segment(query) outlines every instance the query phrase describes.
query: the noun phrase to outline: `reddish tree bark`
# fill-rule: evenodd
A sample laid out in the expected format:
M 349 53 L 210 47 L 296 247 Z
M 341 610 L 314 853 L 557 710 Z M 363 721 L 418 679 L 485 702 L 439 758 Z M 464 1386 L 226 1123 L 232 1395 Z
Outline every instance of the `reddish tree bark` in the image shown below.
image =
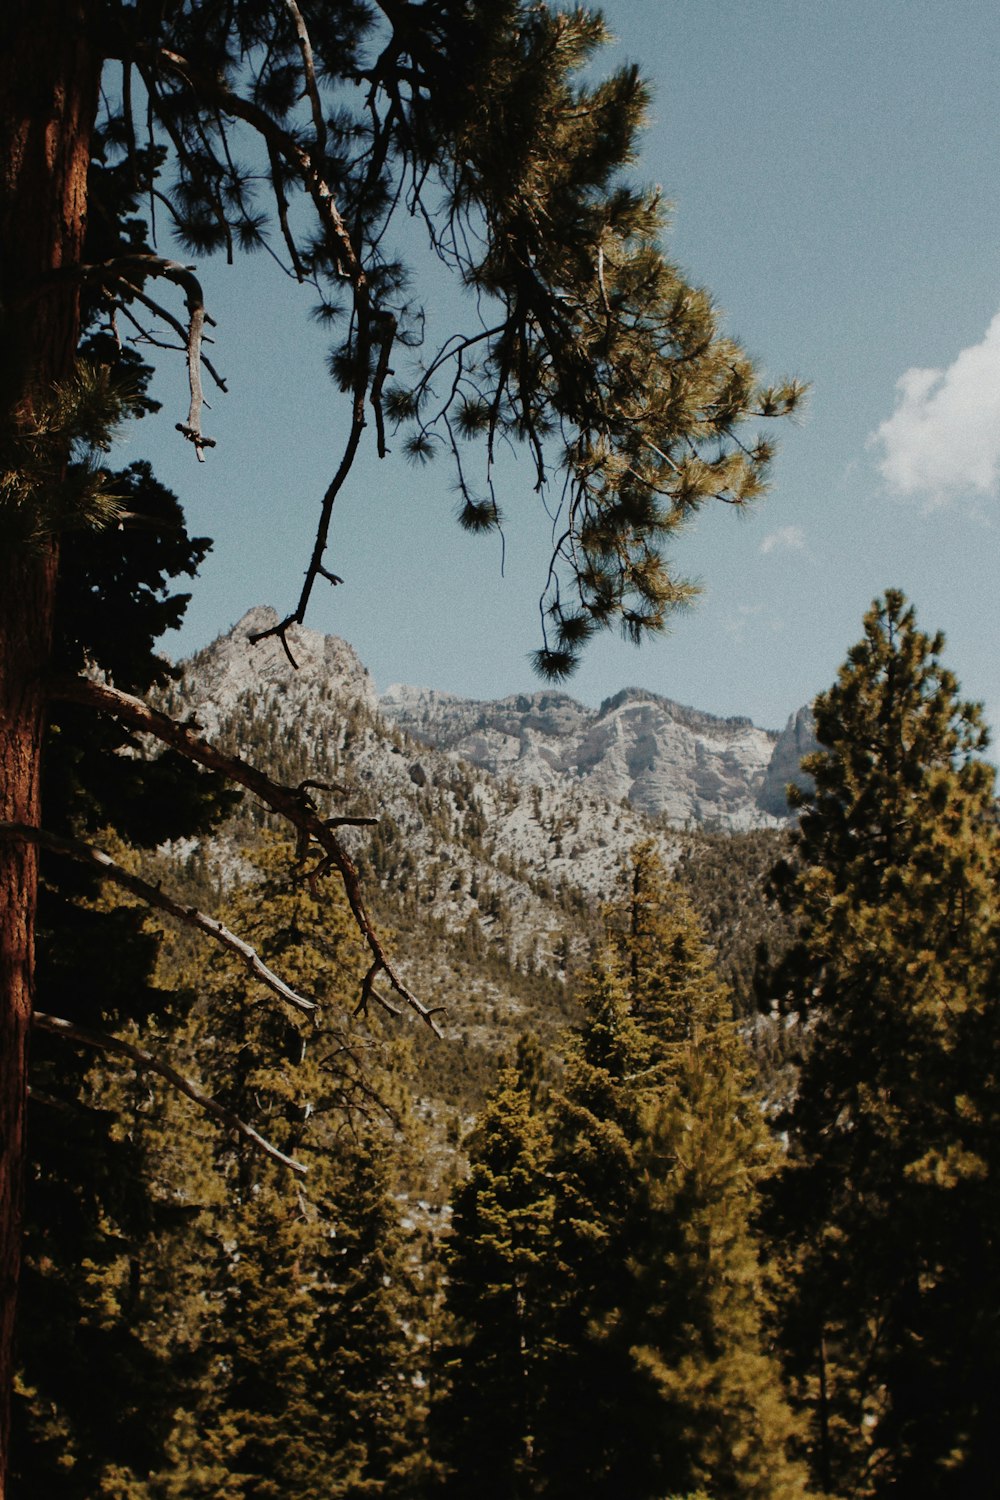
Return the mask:
M 100 73 L 100 58 L 87 40 L 85 0 L 5 0 L 0 18 L 0 313 L 4 351 L 0 373 L 0 444 L 8 448 L 30 422 L 36 401 L 72 370 L 79 331 L 79 293 L 73 278 L 52 275 L 80 263 L 84 236 L 90 144 Z M 30 844 L 0 839 L 0 1500 L 6 1493 L 13 1336 L 21 1242 L 28 1045 L 33 996 L 37 850 Z M 0 818 L 40 825 L 40 761 L 44 721 L 44 682 L 49 662 L 58 552 L 55 538 L 29 550 L 0 535 Z

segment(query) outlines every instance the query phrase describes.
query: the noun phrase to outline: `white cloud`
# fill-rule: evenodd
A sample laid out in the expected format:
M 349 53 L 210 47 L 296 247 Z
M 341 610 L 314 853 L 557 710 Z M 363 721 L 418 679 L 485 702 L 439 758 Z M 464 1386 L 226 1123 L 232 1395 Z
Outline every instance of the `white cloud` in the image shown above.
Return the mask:
M 759 551 L 766 555 L 776 551 L 804 551 L 806 543 L 804 529 L 797 525 L 788 525 L 770 533 L 764 537 L 760 544 Z
M 882 449 L 878 468 L 890 488 L 901 495 L 921 496 L 936 505 L 963 492 L 996 495 L 1000 478 L 1000 312 L 991 323 L 982 342 L 962 350 L 947 369 L 910 368 L 897 383 L 897 410 L 869 437 L 869 446 Z

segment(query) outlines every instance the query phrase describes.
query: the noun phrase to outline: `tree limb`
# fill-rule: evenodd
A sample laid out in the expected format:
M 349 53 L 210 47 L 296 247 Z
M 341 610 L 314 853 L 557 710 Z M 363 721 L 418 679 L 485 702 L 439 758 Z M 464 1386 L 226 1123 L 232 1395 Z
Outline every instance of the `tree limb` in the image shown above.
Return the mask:
M 341 275 L 351 285 L 358 332 L 354 351 L 357 373 L 353 388 L 351 427 L 338 468 L 323 498 L 314 544 L 297 607 L 287 618 L 255 639 L 276 635 L 294 664 L 286 637 L 290 624 L 303 622 L 312 590 L 318 576 L 332 577 L 323 565 L 333 505 L 354 464 L 365 424 L 365 403 L 370 387 L 369 359 L 372 336 L 372 310 L 369 280 L 325 174 L 324 154 L 318 137 L 312 150 L 253 101 L 243 98 L 218 78 L 201 73 L 185 57 L 169 49 L 139 48 L 136 53 L 150 70 L 166 70 L 203 100 L 212 102 L 220 111 L 251 126 L 265 143 L 271 161 L 272 179 L 277 159 L 283 159 L 297 176 L 313 203 L 331 253 Z M 380 384 L 386 373 L 383 369 L 374 391 L 377 422 L 381 418 Z M 387 331 L 384 346 L 386 364 L 391 340 Z M 170 113 L 160 108 L 161 118 Z
M 318 153 L 323 154 L 326 148 L 326 125 L 317 80 L 311 40 L 301 11 L 295 0 L 283 0 L 293 22 L 303 64 L 306 91 L 310 101 Z
M 177 1091 L 187 1097 L 206 1113 L 235 1131 L 266 1155 L 299 1175 L 306 1175 L 306 1166 L 282 1152 L 239 1117 L 201 1089 L 191 1080 L 185 1077 L 146 1049 L 116 1037 L 84 1028 L 66 1020 L 36 1011 L 33 1016 L 33 1024 L 42 1030 L 64 1036 L 85 1046 L 127 1057 L 134 1062 L 138 1070 L 153 1072 L 162 1077 Z
M 299 1010 L 310 1013 L 317 1009 L 316 1003 L 298 994 L 267 966 L 252 947 L 218 920 L 189 905 L 177 901 L 161 889 L 124 869 L 102 851 L 82 841 L 64 838 L 19 823 L 0 823 L 0 837 L 14 837 L 28 840 L 54 852 L 95 867 L 103 876 L 135 895 L 148 904 L 166 912 L 186 924 L 206 933 L 221 945 L 236 953 L 259 981 Z
M 317 874 L 335 868 L 340 878 L 356 925 L 372 956 L 371 978 L 382 972 L 392 990 L 440 1036 L 433 1014 L 404 984 L 385 952 L 365 908 L 356 867 L 304 789 L 285 787 L 237 756 L 227 754 L 182 725 L 142 701 L 107 684 L 84 678 L 57 679 L 49 684 L 48 696 L 55 700 L 76 702 L 112 715 L 131 728 L 172 746 L 188 759 L 220 773 L 229 780 L 245 787 L 299 831 L 300 844 L 307 848 L 314 842 L 323 853 Z
M 201 348 L 206 315 L 201 283 L 191 268 L 177 261 L 146 252 L 137 252 L 92 265 L 81 265 L 75 273 L 89 279 L 122 281 L 122 272 L 133 270 L 170 280 L 181 287 L 185 294 L 188 322 L 186 330 L 180 330 L 185 342 L 190 397 L 187 423 L 176 423 L 176 428 L 194 445 L 199 462 L 204 462 L 204 449 L 214 447 L 215 440 L 204 436 L 201 427 L 201 414 L 204 400 L 201 382 Z M 134 294 L 146 302 L 142 293 L 127 283 Z M 168 315 L 166 320 L 178 326 Z

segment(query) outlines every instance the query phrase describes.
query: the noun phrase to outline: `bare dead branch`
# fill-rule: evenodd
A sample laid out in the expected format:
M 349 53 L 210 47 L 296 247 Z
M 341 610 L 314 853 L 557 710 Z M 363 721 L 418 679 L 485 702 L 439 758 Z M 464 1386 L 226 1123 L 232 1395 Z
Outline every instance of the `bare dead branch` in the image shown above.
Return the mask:
M 440 1036 L 432 1012 L 406 987 L 384 950 L 365 907 L 357 869 L 304 790 L 284 786 L 235 755 L 228 755 L 197 735 L 188 725 L 180 724 L 140 700 L 109 685 L 84 678 L 69 678 L 52 681 L 47 692 L 51 699 L 80 703 L 111 715 L 138 732 L 148 734 L 179 751 L 186 758 L 224 775 L 227 779 L 245 787 L 298 830 L 300 851 L 307 851 L 313 843 L 321 850 L 320 872 L 337 870 L 356 925 L 373 959 L 371 977 L 382 972 L 393 992 Z
M 380 458 L 386 457 L 388 450 L 386 445 L 385 426 L 382 398 L 385 379 L 391 372 L 389 366 L 391 351 L 397 328 L 396 317 L 387 316 L 381 319 L 382 331 L 379 358 L 371 386 L 370 401 L 375 415 L 376 425 L 378 454 Z
M 339 465 L 324 495 L 313 548 L 299 600 L 294 611 L 274 626 L 249 636 L 253 645 L 273 635 L 278 637 L 293 667 L 298 667 L 287 641 L 287 631 L 292 625 L 304 623 L 312 588 L 317 577 L 323 576 L 333 583 L 342 581 L 323 566 L 322 559 L 326 548 L 334 504 L 353 467 L 365 426 L 364 405 L 364 387 L 353 400 L 351 428 Z
M 316 1003 L 298 994 L 265 964 L 251 946 L 216 919 L 191 906 L 177 901 L 161 889 L 126 870 L 102 851 L 82 841 L 55 836 L 40 829 L 16 823 L 0 823 L 0 837 L 20 838 L 93 867 L 104 877 L 135 895 L 149 905 L 166 912 L 178 920 L 206 933 L 220 944 L 238 955 L 257 979 L 287 1002 L 303 1012 L 312 1013 L 317 1009 Z
M 310 101 L 318 153 L 322 155 L 326 147 L 326 125 L 316 75 L 313 52 L 308 30 L 296 0 L 285 0 L 285 6 L 292 18 L 302 58 L 306 89 Z
M 123 278 L 120 283 L 131 297 L 140 302 L 177 332 L 182 341 L 181 348 L 186 350 L 188 333 L 183 323 L 166 308 L 133 283 Z M 201 361 L 212 377 L 217 387 L 224 393 L 229 393 L 225 379 L 218 372 L 202 347 Z M 132 317 L 131 320 L 144 336 L 153 341 L 145 329 Z M 129 310 L 123 309 L 127 315 Z
M 36 1011 L 33 1016 L 33 1024 L 42 1030 L 65 1037 L 84 1046 L 130 1058 L 140 1072 L 152 1072 L 162 1077 L 177 1091 L 189 1099 L 205 1112 L 239 1134 L 261 1152 L 299 1175 L 306 1175 L 306 1166 L 282 1152 L 248 1124 L 205 1092 L 197 1085 L 146 1049 L 111 1035 L 84 1028 L 64 1019 Z
M 314 544 L 297 607 L 288 617 L 256 639 L 277 635 L 291 661 L 295 662 L 286 638 L 289 625 L 304 621 L 310 595 L 318 577 L 332 577 L 323 564 L 334 503 L 353 466 L 365 425 L 364 409 L 370 381 L 369 365 L 372 312 L 368 279 L 347 226 L 336 203 L 325 173 L 324 152 L 320 149 L 311 150 L 292 133 L 282 128 L 263 108 L 228 88 L 219 78 L 200 73 L 185 57 L 168 49 L 139 49 L 151 95 L 157 96 L 152 70 L 165 70 L 228 116 L 241 120 L 258 132 L 270 155 L 273 178 L 275 162 L 282 159 L 299 179 L 312 201 L 339 272 L 351 286 L 357 327 L 355 354 L 357 372 L 353 393 L 351 426 L 340 463 L 322 501 Z
M 201 283 L 192 268 L 181 263 L 152 253 L 138 252 L 100 263 L 80 266 L 74 273 L 85 278 L 106 281 L 119 281 L 128 270 L 137 270 L 144 274 L 167 279 L 180 286 L 184 292 L 188 317 L 187 328 L 183 329 L 161 308 L 154 309 L 181 332 L 186 352 L 190 398 L 187 423 L 177 423 L 176 428 L 194 445 L 199 462 L 204 462 L 204 448 L 215 447 L 215 440 L 204 436 L 201 427 L 201 414 L 204 401 L 201 380 L 202 344 L 204 327 L 207 320 Z M 145 301 L 145 296 L 131 284 L 129 289 Z
M 604 266 L 604 253 L 603 246 L 598 246 L 597 268 L 599 284 L 604 308 L 609 324 L 612 317 L 612 313 L 605 279 Z

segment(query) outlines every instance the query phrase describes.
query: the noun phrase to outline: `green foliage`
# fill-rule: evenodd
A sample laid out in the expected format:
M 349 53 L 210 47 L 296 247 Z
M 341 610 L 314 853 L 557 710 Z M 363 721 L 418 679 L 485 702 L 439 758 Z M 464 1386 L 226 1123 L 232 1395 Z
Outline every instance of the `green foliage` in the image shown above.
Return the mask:
M 769 1343 L 770 1295 L 753 1226 L 760 1181 L 775 1168 L 775 1155 L 724 989 L 679 889 L 666 881 L 650 844 L 636 849 L 626 898 L 609 913 L 607 942 L 584 986 L 585 1022 L 571 1046 L 562 1083 L 532 1103 L 527 1065 L 504 1075 L 473 1143 L 471 1178 L 456 1194 L 448 1296 L 467 1350 L 505 1350 L 505 1361 L 478 1357 L 475 1381 L 459 1365 L 441 1411 L 461 1410 L 463 1446 L 452 1460 L 459 1494 L 486 1482 L 484 1493 L 653 1497 L 702 1484 L 718 1494 L 788 1500 L 806 1495 L 803 1472 L 788 1453 L 797 1432 Z M 484 1481 L 474 1465 L 486 1453 Z
M 156 1021 L 157 1046 L 309 1170 L 299 1189 L 285 1170 L 221 1133 L 174 1094 L 148 1089 L 128 1070 L 88 1069 L 83 1091 L 111 1140 L 90 1139 L 77 1193 L 85 1205 L 103 1171 L 118 1171 L 118 1188 L 146 1210 L 126 1218 L 106 1196 L 91 1238 L 103 1251 L 68 1242 L 64 1223 L 32 1257 L 44 1278 L 21 1394 L 31 1438 L 17 1470 L 25 1494 L 132 1500 L 366 1497 L 420 1493 L 422 1462 L 411 1428 L 420 1411 L 414 1340 L 424 1318 L 402 1237 L 396 1199 L 406 1167 L 392 1116 L 402 1114 L 399 1060 L 373 1024 L 351 1023 L 346 1003 L 356 992 L 360 959 L 354 928 L 336 885 L 291 881 L 292 849 L 270 843 L 258 853 L 261 875 L 236 897 L 226 915 L 290 981 L 322 1002 L 318 1017 L 305 1018 L 248 981 L 233 955 L 174 952 L 168 962 L 172 993 L 188 1001 L 172 1018 Z M 62 1204 L 67 1189 L 58 1177 L 44 1191 Z M 82 1254 L 78 1268 L 65 1260 L 69 1250 Z
M 114 385 L 107 367 L 96 367 L 80 359 L 72 375 L 34 403 L 30 418 L 0 437 L 0 542 L 6 548 L 42 549 L 54 535 L 66 530 L 107 529 L 119 521 L 124 513 L 122 498 L 101 459 L 110 447 L 112 433 L 125 414 L 128 405 Z
M 596 83 L 588 78 L 609 35 L 599 12 L 517 0 L 428 5 L 412 13 L 337 0 L 287 7 L 259 1 L 233 8 L 213 2 L 175 7 L 154 28 L 123 4 L 109 8 L 110 49 L 127 72 L 138 71 L 148 105 L 148 140 L 139 147 L 128 90 L 107 92 L 98 140 L 102 176 L 167 201 L 180 242 L 198 255 L 266 247 L 317 292 L 319 319 L 339 333 L 327 359 L 332 378 L 359 410 L 375 407 L 380 453 L 385 449 L 384 419 L 403 426 L 401 452 L 419 465 L 444 452 L 453 461 L 460 524 L 471 532 L 491 532 L 501 524 L 496 457 L 501 441 L 524 450 L 536 491 L 554 481 L 564 500 L 543 598 L 544 640 L 535 663 L 547 677 L 566 676 L 594 631 L 614 627 L 638 641 L 696 593 L 663 556 L 663 548 L 699 508 L 713 500 L 741 509 L 764 490 L 773 444 L 746 426 L 794 411 L 803 393 L 797 382 L 763 385 L 742 347 L 721 333 L 709 295 L 688 282 L 661 250 L 666 222 L 658 191 L 638 186 L 630 176 L 649 99 L 647 85 L 631 65 Z M 429 354 L 405 369 L 400 350 L 422 347 L 429 330 L 406 264 L 389 248 L 400 209 L 425 228 L 431 250 L 469 294 L 468 317 L 443 330 L 430 325 Z M 148 307 L 147 267 L 109 278 L 107 289 L 137 313 Z M 399 384 L 384 389 L 390 353 Z M 132 241 L 142 233 L 122 214 Z
M 27 1194 L 12 1479 L 15 1493 L 79 1500 L 98 1494 L 104 1465 L 139 1471 L 156 1463 L 168 1427 L 175 1372 L 167 1349 L 149 1347 L 135 1332 L 142 1287 L 141 1252 L 175 1221 L 175 1207 L 152 1191 L 143 1133 L 133 1127 L 146 1091 L 78 1054 L 63 1040 L 37 1033 L 33 1039 Z M 174 578 L 194 571 L 208 545 L 187 536 L 177 499 L 153 480 L 146 465 L 134 464 L 112 482 L 145 521 L 98 537 L 84 530 L 65 551 L 53 655 L 55 670 L 74 673 L 88 665 L 107 672 L 126 690 L 142 692 L 167 678 L 171 669 L 152 649 L 157 636 L 182 617 L 187 596 L 171 592 Z M 60 704 L 50 714 L 44 757 L 47 828 L 56 833 L 107 840 L 109 823 L 147 849 L 167 835 L 204 833 L 235 799 L 174 755 L 148 759 L 117 724 Z M 176 996 L 152 983 L 159 943 L 136 908 L 102 896 L 90 871 L 46 852 L 42 859 L 38 938 L 38 1009 L 95 1030 L 126 1026 L 129 1021 L 165 1027 Z
M 548 1173 L 548 1133 L 536 1107 L 537 1063 L 529 1048 L 522 1046 L 518 1065 L 503 1069 L 469 1146 L 470 1173 L 453 1195 L 453 1235 L 446 1253 L 447 1288 L 446 1304 L 454 1332 L 442 1350 L 441 1373 L 448 1391 L 434 1411 L 438 1455 L 448 1477 L 444 1487 L 447 1494 L 495 1496 L 534 1492 L 533 1452 L 547 1286 L 545 1272 L 553 1203 Z
M 777 978 L 807 1026 L 799 1094 L 789 1122 L 793 1168 L 776 1200 L 798 1279 L 790 1333 L 803 1393 L 813 1408 L 815 1466 L 825 1486 L 858 1494 L 956 1495 L 972 1493 L 994 1448 L 978 1417 L 981 1390 L 995 1378 L 979 1341 L 983 1288 L 992 1284 L 997 1213 L 983 1185 L 989 1173 L 982 1123 L 996 1117 L 995 1074 L 972 1054 L 976 1035 L 989 1056 L 997 1001 L 992 975 L 997 916 L 998 845 L 992 767 L 980 757 L 987 741 L 979 707 L 960 701 L 955 677 L 939 663 L 944 639 L 920 632 L 902 594 L 892 590 L 865 615 L 863 639 L 851 650 L 835 684 L 814 705 L 820 751 L 804 761 L 816 790 L 799 794 L 802 816 L 792 864 L 776 872 L 784 903 L 801 935 Z
M 784 830 L 766 829 L 732 833 L 699 833 L 685 834 L 674 875 L 694 906 L 717 957 L 718 972 L 732 993 L 735 1014 L 742 1019 L 752 1017 L 762 1002 L 766 1002 L 770 975 L 793 939 L 793 925 L 777 905 L 767 899 L 768 878 L 776 862 L 784 856 L 789 835 Z
M 201 1342 L 211 1352 L 212 1375 L 182 1419 L 203 1435 L 185 1454 L 185 1469 L 168 1477 L 184 1494 L 216 1494 L 213 1488 L 194 1489 L 193 1474 L 223 1472 L 235 1495 L 317 1497 L 379 1495 L 404 1461 L 403 1436 L 411 1393 L 405 1323 L 412 1304 L 393 1194 L 398 1166 L 386 1114 L 399 1090 L 378 1034 L 349 1026 L 344 1013 L 362 962 L 348 913 L 335 890 L 288 882 L 291 850 L 277 846 L 259 855 L 266 877 L 243 894 L 231 915 L 270 964 L 323 1004 L 317 1020 L 290 1015 L 269 996 L 251 993 L 228 955 L 209 965 L 191 1043 L 202 1067 L 213 1066 L 228 1080 L 219 1097 L 309 1168 L 305 1188 L 296 1193 L 283 1170 L 238 1146 L 216 1140 L 214 1154 L 226 1194 L 214 1217 L 214 1236 L 221 1249 L 202 1271 L 212 1312 Z
M 796 1432 L 767 1335 L 771 1299 L 753 1226 L 759 1182 L 776 1168 L 775 1152 L 763 1120 L 746 1053 L 694 916 L 679 888 L 666 880 L 652 845 L 640 845 L 634 852 L 627 898 L 609 913 L 610 949 L 591 982 L 587 1019 L 556 1115 L 557 1206 L 554 1233 L 559 1255 L 559 1327 L 550 1441 L 560 1479 L 553 1493 L 657 1495 L 671 1487 L 704 1485 L 727 1495 L 789 1497 L 805 1494 L 804 1477 L 788 1452 Z

